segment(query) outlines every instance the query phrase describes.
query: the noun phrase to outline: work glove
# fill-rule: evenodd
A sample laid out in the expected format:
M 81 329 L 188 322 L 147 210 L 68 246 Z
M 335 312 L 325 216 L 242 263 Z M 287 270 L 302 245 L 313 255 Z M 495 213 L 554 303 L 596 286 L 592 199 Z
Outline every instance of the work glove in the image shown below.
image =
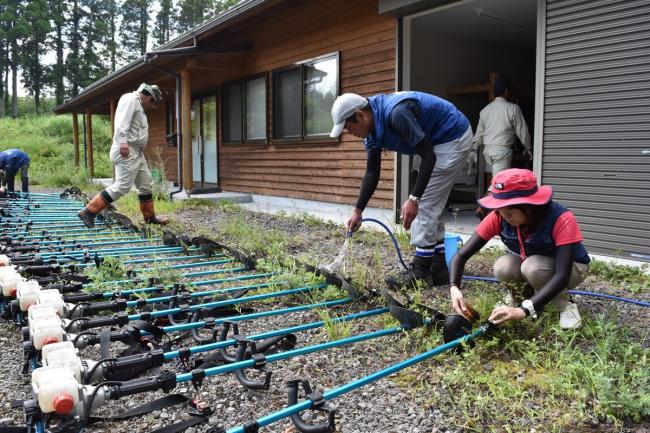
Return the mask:
M 469 163 L 472 167 L 477 165 L 478 161 L 478 151 L 476 150 L 472 150 L 469 155 L 468 160 Z

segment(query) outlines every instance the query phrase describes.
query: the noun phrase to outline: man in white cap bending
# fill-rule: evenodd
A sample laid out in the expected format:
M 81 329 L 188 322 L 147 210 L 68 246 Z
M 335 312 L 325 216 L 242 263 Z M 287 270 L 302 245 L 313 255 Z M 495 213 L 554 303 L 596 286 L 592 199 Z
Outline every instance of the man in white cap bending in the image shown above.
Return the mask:
M 136 91 L 122 95 L 117 106 L 115 116 L 115 128 L 113 142 L 110 151 L 110 158 L 114 165 L 115 171 L 115 181 L 108 187 L 95 196 L 78 215 L 85 225 L 90 228 L 94 226 L 95 217 L 111 203 L 129 192 L 132 186 L 136 186 L 141 211 L 146 223 L 155 224 L 167 224 L 169 219 L 155 215 L 152 191 L 152 178 L 143 153 L 148 141 L 148 124 L 145 111 L 151 108 L 157 108 L 162 99 L 162 95 L 158 86 L 142 83 Z
M 449 275 L 444 256 L 444 209 L 453 186 L 472 148 L 473 133 L 469 121 L 452 103 L 435 96 L 421 92 L 409 91 L 390 94 L 379 94 L 367 98 L 349 92 L 336 98 L 332 108 L 334 127 L 330 135 L 337 138 L 345 128 L 349 133 L 364 139 L 364 147 L 367 152 L 367 166 L 356 206 L 347 223 L 347 229 L 352 232 L 360 227 L 363 211 L 376 188 L 380 177 L 381 161 L 381 152 L 387 150 L 421 157 L 421 165 L 414 185 L 401 209 L 404 229 L 409 230 L 412 224 L 410 244 L 414 246 L 416 251 L 409 270 L 394 278 L 387 279 L 388 284 L 393 287 L 414 284 L 417 279 L 430 286 L 435 285 L 449 284 Z

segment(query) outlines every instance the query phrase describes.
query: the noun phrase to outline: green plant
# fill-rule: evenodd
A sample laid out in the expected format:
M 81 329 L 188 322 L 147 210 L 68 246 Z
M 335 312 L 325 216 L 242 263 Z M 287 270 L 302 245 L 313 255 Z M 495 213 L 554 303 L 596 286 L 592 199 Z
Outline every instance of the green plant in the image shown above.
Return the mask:
M 636 293 L 644 292 L 650 290 L 650 268 L 647 263 L 639 266 L 633 266 L 610 263 L 599 260 L 592 260 L 590 264 L 590 273 L 612 283 L 619 284 L 625 284 L 627 289 L 631 292 Z
M 405 372 L 397 377 L 395 382 L 417 392 L 432 405 L 453 405 L 461 414 L 450 426 L 465 431 L 483 432 L 528 431 L 532 428 L 538 431 L 562 432 L 578 430 L 583 422 L 606 423 L 613 428 L 619 428 L 625 419 L 639 421 L 650 414 L 650 377 L 647 373 L 649 357 L 647 349 L 626 329 L 617 324 L 616 315 L 611 312 L 598 316 L 583 316 L 583 328 L 572 332 L 559 329 L 557 309 L 550 307 L 535 321 L 507 322 L 502 332 L 479 339 L 473 349 L 468 348 L 460 355 L 447 354 L 432 359 L 431 365 L 417 369 L 418 373 Z M 469 283 L 467 297 L 485 318 L 503 294 L 497 286 L 480 282 Z M 426 350 L 441 343 L 438 335 L 421 328 L 406 333 L 403 340 L 404 350 Z
M 0 148 L 20 148 L 30 155 L 31 159 L 29 174 L 30 178 L 30 184 L 54 187 L 67 186 L 77 186 L 85 190 L 89 190 L 88 175 L 84 168 L 86 160 L 82 141 L 79 155 L 81 168 L 74 165 L 74 147 L 72 141 L 72 116 L 55 116 L 49 115 L 27 116 L 15 119 L 7 118 L 0 119 Z M 112 165 L 108 158 L 108 154 L 111 140 L 110 121 L 106 116 L 95 115 L 93 119 L 93 137 L 95 177 L 110 177 L 112 173 Z
M 341 321 L 339 317 L 329 309 L 318 309 L 317 312 L 322 321 L 324 322 L 323 329 L 331 340 L 336 340 L 346 338 L 350 336 L 353 325 L 350 321 Z
M 95 285 L 108 281 L 112 281 L 124 279 L 127 270 L 123 263 L 120 259 L 112 257 L 106 257 L 99 267 L 92 266 L 85 268 L 84 275 L 91 279 Z
M 240 213 L 244 208 L 238 204 L 233 202 L 229 200 L 222 200 L 224 199 L 220 200 L 215 204 L 216 208 L 224 212 L 233 213 Z

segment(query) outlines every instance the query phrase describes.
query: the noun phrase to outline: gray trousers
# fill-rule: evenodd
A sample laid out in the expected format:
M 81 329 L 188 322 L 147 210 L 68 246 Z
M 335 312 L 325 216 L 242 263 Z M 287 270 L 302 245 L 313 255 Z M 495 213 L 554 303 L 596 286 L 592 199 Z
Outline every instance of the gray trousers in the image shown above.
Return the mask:
M 495 175 L 501 171 L 511 168 L 513 155 L 513 151 L 511 146 L 486 146 L 483 153 L 486 161 L 486 171 L 491 169 L 491 173 Z
M 511 253 L 507 253 L 497 259 L 494 265 L 494 275 L 500 281 L 526 281 L 536 291 L 540 290 L 552 277 L 555 272 L 554 258 L 540 255 L 534 255 L 522 260 L 520 256 Z M 560 311 L 564 309 L 569 301 L 569 297 L 567 291 L 576 287 L 585 279 L 589 272 L 589 268 L 588 264 L 574 262 L 569 282 L 568 287 L 558 294 L 551 302 L 557 306 Z
M 420 248 L 433 245 L 444 239 L 445 226 L 444 211 L 448 198 L 456 180 L 461 173 L 464 165 L 472 149 L 473 132 L 470 126 L 461 137 L 451 142 L 437 145 L 433 147 L 436 158 L 435 166 L 418 208 L 418 213 L 412 224 L 410 245 Z
M 146 161 L 143 153 L 130 147 L 129 153 L 127 157 L 122 157 L 119 152 L 119 147 L 111 148 L 110 154 L 110 158 L 114 165 L 115 171 L 115 180 L 106 190 L 114 201 L 125 195 L 135 186 L 138 195 L 144 195 L 151 194 L 153 189 L 152 178 Z

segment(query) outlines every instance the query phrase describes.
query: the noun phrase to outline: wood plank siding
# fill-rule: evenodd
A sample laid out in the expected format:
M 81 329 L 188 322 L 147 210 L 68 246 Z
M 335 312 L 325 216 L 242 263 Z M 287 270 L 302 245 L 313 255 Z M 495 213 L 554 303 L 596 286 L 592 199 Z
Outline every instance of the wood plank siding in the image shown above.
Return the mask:
M 271 71 L 334 52 L 339 54 L 339 80 L 340 92 L 354 92 L 366 96 L 395 90 L 396 20 L 392 17 L 379 16 L 377 0 L 334 0 L 320 1 L 292 0 L 282 2 L 207 38 L 203 43 L 204 47 L 231 45 L 250 43 L 251 50 L 225 64 L 223 60 L 227 55 L 196 57 L 196 66 L 192 68 L 192 94 L 217 91 L 224 82 L 251 77 L 263 73 L 268 73 L 267 123 L 269 142 L 264 144 L 222 144 L 219 139 L 219 186 L 226 190 L 350 204 L 354 204 L 365 169 L 366 155 L 360 140 L 346 133 L 340 141 L 326 138 L 294 142 L 272 140 L 273 123 Z M 150 119 L 151 147 L 163 147 L 167 162 L 167 176 L 175 179 L 176 167 L 175 149 L 167 147 L 165 140 L 165 111 L 162 106 Z M 388 208 L 392 207 L 394 166 L 392 153 L 385 153 L 383 157 L 381 179 L 370 206 Z M 212 62 L 214 70 L 204 69 Z M 221 127 L 219 118 L 218 125 L 221 138 Z
M 169 95 L 165 97 L 171 99 L 160 104 L 159 109 L 152 109 L 147 112 L 147 116 L 149 125 L 149 141 L 145 151 L 145 155 L 149 165 L 150 169 L 159 168 L 164 165 L 165 169 L 165 175 L 168 180 L 176 181 L 178 176 L 177 163 L 177 148 L 168 146 L 166 138 L 166 104 L 173 104 L 173 91 Z

